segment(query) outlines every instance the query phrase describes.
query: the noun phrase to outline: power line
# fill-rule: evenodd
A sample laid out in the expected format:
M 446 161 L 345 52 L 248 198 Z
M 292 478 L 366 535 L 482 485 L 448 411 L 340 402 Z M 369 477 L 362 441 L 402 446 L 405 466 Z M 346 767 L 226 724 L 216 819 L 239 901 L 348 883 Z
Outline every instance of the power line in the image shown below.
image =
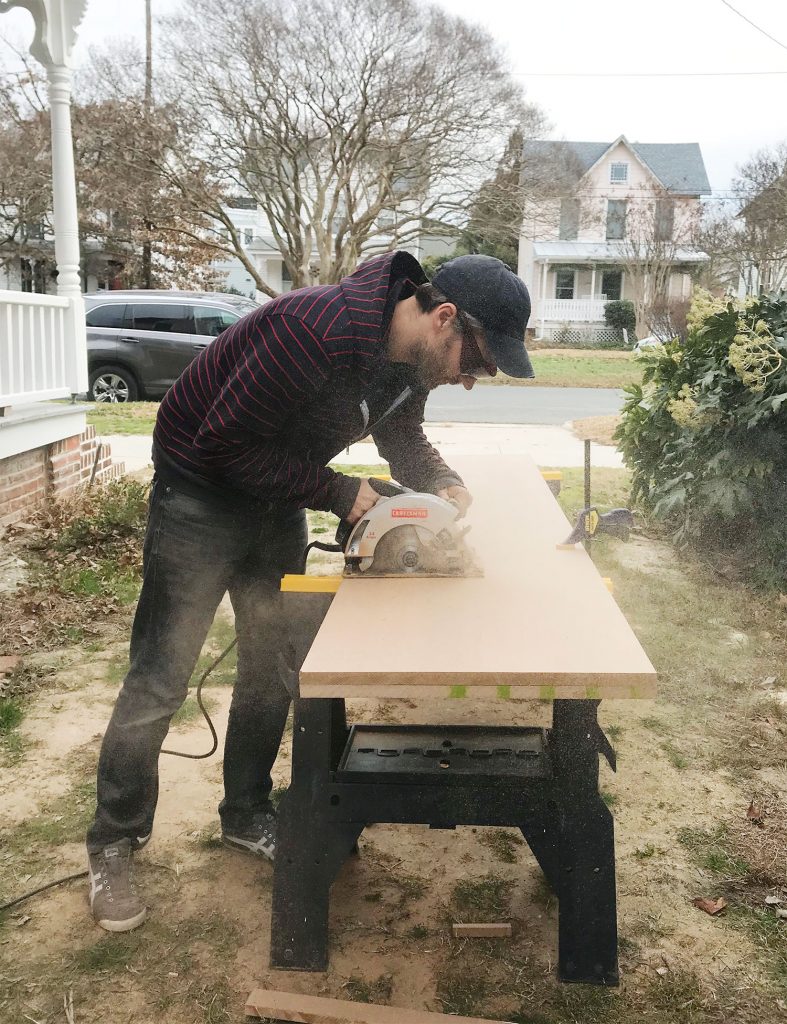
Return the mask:
M 787 45 L 777 39 L 737 9 L 727 0 L 721 0 L 721 2 L 743 20 L 767 38 L 782 48 L 787 50 Z
M 548 73 L 514 72 L 514 77 L 539 78 L 603 78 L 620 79 L 643 78 L 668 78 L 747 77 L 780 76 L 787 75 L 787 70 L 775 71 L 735 71 L 713 72 L 634 72 L 630 73 L 610 72 L 552 72 Z

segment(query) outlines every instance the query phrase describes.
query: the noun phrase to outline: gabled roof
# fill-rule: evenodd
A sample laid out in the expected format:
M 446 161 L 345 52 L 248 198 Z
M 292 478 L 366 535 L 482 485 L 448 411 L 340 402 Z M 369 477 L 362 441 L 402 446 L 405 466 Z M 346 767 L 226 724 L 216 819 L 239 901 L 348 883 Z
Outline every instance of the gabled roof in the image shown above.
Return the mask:
M 711 190 L 699 145 L 695 143 L 632 143 L 622 136 L 612 142 L 587 142 L 536 140 L 524 142 L 523 155 L 526 161 L 541 158 L 560 160 L 564 157 L 572 162 L 581 177 L 613 147 L 622 142 L 649 168 L 658 180 L 668 191 L 683 195 L 701 195 L 710 194 Z

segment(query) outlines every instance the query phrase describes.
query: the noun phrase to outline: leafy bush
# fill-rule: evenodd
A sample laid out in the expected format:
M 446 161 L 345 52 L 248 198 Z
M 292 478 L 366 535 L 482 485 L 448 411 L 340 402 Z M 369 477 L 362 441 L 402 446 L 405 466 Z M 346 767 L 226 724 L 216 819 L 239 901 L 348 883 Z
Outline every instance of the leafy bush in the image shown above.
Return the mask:
M 604 310 L 605 321 L 608 326 L 619 329 L 624 329 L 633 334 L 636 327 L 636 315 L 634 305 L 630 300 L 614 300 L 605 303 Z
M 783 586 L 787 578 L 787 404 L 787 292 L 747 300 L 744 305 L 715 300 L 700 292 L 688 317 L 688 335 L 684 346 L 677 340 L 643 351 L 643 384 L 627 387 L 622 422 L 614 436 L 633 475 L 633 500 L 670 527 L 677 542 L 724 553 L 725 558 L 738 561 L 752 581 Z

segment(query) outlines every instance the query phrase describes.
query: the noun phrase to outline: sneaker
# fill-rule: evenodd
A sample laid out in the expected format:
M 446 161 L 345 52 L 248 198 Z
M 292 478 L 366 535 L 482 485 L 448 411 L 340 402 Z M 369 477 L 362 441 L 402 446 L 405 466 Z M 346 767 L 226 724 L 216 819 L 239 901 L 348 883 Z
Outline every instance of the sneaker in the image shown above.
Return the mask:
M 252 822 L 240 829 L 222 829 L 222 843 L 228 847 L 243 852 L 261 856 L 273 862 L 275 855 L 277 832 L 277 823 L 275 814 L 269 812 L 255 817 Z
M 146 909 L 137 892 L 134 880 L 132 862 L 132 848 L 130 840 L 126 838 L 104 848 L 100 853 L 89 854 L 90 906 L 94 919 L 101 928 L 113 932 L 123 932 L 131 930 L 142 924 L 146 916 Z

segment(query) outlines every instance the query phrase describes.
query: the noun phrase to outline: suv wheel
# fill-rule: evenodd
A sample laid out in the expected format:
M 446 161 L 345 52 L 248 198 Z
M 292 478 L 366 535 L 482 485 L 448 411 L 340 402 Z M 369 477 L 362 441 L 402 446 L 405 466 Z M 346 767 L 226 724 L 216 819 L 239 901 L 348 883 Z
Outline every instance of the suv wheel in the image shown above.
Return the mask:
M 139 396 L 139 391 L 137 383 L 133 375 L 124 368 L 119 366 L 106 365 L 97 368 L 90 373 L 88 398 L 97 402 L 124 403 L 137 400 Z

